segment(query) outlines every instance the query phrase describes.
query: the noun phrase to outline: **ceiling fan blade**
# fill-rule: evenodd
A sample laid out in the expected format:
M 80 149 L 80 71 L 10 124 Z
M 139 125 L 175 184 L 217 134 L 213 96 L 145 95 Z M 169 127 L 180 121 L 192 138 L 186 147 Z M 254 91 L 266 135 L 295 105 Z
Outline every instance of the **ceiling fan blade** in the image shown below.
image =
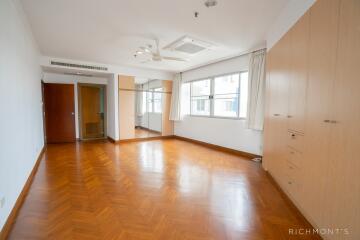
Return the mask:
M 179 61 L 185 62 L 189 60 L 181 58 L 174 57 L 170 57 L 162 56 L 162 59 L 168 60 Z

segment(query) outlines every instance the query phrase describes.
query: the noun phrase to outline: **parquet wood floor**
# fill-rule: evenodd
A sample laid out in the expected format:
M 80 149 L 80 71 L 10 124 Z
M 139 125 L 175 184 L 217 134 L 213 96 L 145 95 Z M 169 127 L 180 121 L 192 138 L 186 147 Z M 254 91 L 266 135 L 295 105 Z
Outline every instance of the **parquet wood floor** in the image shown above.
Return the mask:
M 118 145 L 103 141 L 67 144 L 48 145 L 28 194 L 9 235 L 9 239 L 106 239 L 144 240 L 148 239 L 175 240 L 189 240 L 242 239 L 246 240 L 269 239 L 277 240 L 286 239 L 317 239 L 317 236 L 292 236 L 288 234 L 288 228 L 306 228 L 310 227 L 298 214 L 269 179 L 259 164 L 239 157 L 176 139 L 129 143 Z

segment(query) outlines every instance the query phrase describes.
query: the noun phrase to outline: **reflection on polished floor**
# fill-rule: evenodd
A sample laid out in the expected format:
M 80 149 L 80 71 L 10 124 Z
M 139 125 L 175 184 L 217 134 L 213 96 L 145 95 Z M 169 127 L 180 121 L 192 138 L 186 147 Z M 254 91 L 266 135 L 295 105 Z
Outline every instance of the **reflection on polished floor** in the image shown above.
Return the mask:
M 168 240 L 199 239 L 275 239 L 317 239 L 317 236 L 288 235 L 289 228 L 308 228 L 309 226 L 283 196 L 269 179 L 259 164 L 239 157 L 179 140 L 170 139 L 144 142 L 138 142 L 115 145 L 104 141 L 49 145 L 39 167 L 32 185 L 10 234 L 9 239 L 160 239 Z
M 141 138 L 156 137 L 161 136 L 161 133 L 160 133 L 153 131 L 142 128 L 135 128 L 135 138 Z

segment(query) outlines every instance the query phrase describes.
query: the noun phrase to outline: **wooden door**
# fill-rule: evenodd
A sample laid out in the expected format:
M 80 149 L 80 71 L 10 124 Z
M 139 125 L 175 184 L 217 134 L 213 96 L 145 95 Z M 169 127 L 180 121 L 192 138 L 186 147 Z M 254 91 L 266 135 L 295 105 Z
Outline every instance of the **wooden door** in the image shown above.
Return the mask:
M 76 138 L 75 132 L 75 128 L 74 89 L 74 85 L 70 84 L 59 84 L 45 83 L 44 86 L 45 123 L 46 133 L 46 143 L 75 142 Z
M 105 138 L 104 130 L 105 132 L 105 126 L 104 122 L 105 118 L 105 101 L 104 86 L 100 85 L 84 85 L 80 84 L 79 87 L 80 104 L 80 108 L 81 136 L 82 139 L 86 139 Z
M 336 54 L 338 31 L 338 22 L 339 0 L 319 0 L 310 8 L 310 27 L 308 87 L 307 96 L 306 112 L 305 131 L 305 144 L 303 168 L 306 173 L 303 177 L 303 198 L 299 200 L 306 212 L 313 222 L 317 223 L 318 227 L 324 227 L 323 215 L 324 211 L 324 189 L 326 185 L 327 167 L 329 163 L 328 157 L 330 129 L 329 118 L 332 89 L 335 76 Z
M 290 48 L 291 60 L 291 71 L 290 75 L 289 88 L 289 100 L 288 125 L 289 129 L 297 132 L 304 133 L 305 112 L 306 94 L 307 83 L 308 63 L 308 55 L 309 33 L 310 14 L 307 11 L 293 27 L 290 32 L 291 36 L 291 44 Z
M 360 148 L 360 83 L 359 79 L 360 73 L 360 0 L 345 0 L 341 2 L 339 24 L 339 37 L 336 72 L 336 78 L 334 83 L 332 107 L 331 126 L 331 132 L 329 152 L 329 170 L 327 181 L 326 201 L 324 203 L 326 206 L 325 217 L 326 225 L 333 228 L 348 228 L 349 235 L 330 236 L 330 239 L 360 239 L 360 230 L 359 226 L 360 220 L 360 164 L 358 152 Z

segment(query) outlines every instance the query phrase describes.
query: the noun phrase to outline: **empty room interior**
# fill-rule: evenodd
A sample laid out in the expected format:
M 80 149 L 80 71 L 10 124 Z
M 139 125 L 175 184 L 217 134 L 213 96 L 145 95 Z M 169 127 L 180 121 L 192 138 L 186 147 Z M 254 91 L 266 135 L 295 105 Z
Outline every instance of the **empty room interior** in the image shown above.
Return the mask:
M 360 240 L 360 91 L 360 0 L 50 0 L 0 0 L 0 107 L 1 111 L 0 138 L 0 240 L 75 239 L 134 240 L 288 240 L 292 239 Z

